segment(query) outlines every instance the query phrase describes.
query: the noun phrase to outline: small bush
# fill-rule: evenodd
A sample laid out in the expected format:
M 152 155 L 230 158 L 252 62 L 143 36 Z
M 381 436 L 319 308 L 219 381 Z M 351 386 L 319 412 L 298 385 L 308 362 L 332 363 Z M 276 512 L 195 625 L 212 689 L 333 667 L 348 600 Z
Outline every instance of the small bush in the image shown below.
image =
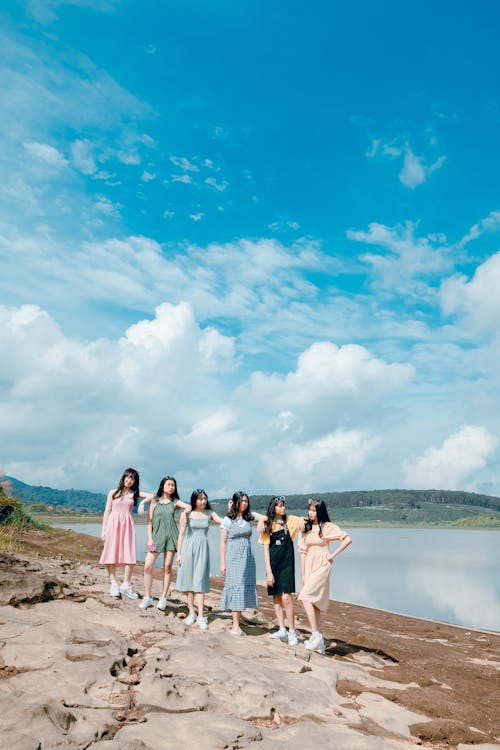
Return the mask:
M 44 529 L 48 526 L 39 522 L 32 517 L 30 513 L 25 510 L 21 502 L 15 498 L 7 496 L 0 486 L 0 526 L 10 526 L 19 529 L 29 529 L 29 528 Z

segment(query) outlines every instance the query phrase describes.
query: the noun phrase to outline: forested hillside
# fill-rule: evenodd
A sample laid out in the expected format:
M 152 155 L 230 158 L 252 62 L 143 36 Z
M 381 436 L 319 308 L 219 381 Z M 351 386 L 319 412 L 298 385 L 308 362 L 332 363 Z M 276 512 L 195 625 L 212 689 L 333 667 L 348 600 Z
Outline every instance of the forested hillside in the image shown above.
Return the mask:
M 324 500 L 336 519 L 358 522 L 405 522 L 410 523 L 456 521 L 462 518 L 488 519 L 500 520 L 500 498 L 476 493 L 433 489 L 421 490 L 388 489 L 378 490 L 331 492 L 287 495 L 288 511 L 304 513 L 309 497 Z M 49 487 L 28 485 L 11 477 L 4 477 L 10 484 L 10 493 L 31 505 L 33 510 L 45 510 L 47 506 L 55 511 L 71 511 L 100 513 L 104 510 L 105 494 L 75 489 L 58 490 Z M 265 510 L 271 495 L 252 495 L 252 506 L 258 510 Z M 219 508 L 227 502 L 227 498 L 218 498 Z

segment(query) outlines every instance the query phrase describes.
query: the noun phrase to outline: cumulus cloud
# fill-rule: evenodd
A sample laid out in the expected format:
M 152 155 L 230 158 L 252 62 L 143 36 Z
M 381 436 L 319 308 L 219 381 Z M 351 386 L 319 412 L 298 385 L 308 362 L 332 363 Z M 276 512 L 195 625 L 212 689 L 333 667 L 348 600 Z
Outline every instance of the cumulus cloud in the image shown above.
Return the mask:
M 498 438 L 484 427 L 476 425 L 464 425 L 455 433 L 446 438 L 439 447 L 431 446 L 425 450 L 422 455 L 412 460 L 405 461 L 403 465 L 404 474 L 409 487 L 420 488 L 463 489 L 466 482 L 471 486 L 475 476 L 486 464 L 495 451 L 498 444 Z
M 397 390 L 410 374 L 407 367 L 386 363 L 355 347 L 352 351 L 319 344 L 300 356 L 295 370 L 281 379 L 261 372 L 249 378 L 241 370 L 236 341 L 213 326 L 200 327 L 191 305 L 163 303 L 156 308 L 154 317 L 133 323 L 119 339 L 97 338 L 85 343 L 65 335 L 50 315 L 34 305 L 0 309 L 0 356 L 5 363 L 0 372 L 0 415 L 4 468 L 11 474 L 32 482 L 47 481 L 63 486 L 83 486 L 101 489 L 114 481 L 126 463 L 137 464 L 151 487 L 162 473 L 174 471 L 188 489 L 201 480 L 214 492 L 224 492 L 243 484 L 255 491 L 274 487 L 328 489 L 339 482 L 350 482 L 370 458 L 381 437 L 368 427 L 354 406 L 358 397 L 379 411 L 386 397 Z M 314 381 L 308 378 L 319 365 Z M 321 421 L 318 415 L 328 413 L 328 419 Z
M 440 298 L 443 311 L 446 316 L 454 314 L 462 316 L 473 329 L 488 333 L 497 333 L 500 325 L 500 297 L 498 291 L 500 287 L 500 251 L 491 256 L 478 267 L 470 280 L 462 274 L 456 274 L 442 282 L 440 292 Z
M 368 419 L 371 409 L 378 406 L 385 396 L 401 388 L 413 376 L 413 368 L 407 364 L 388 363 L 372 355 L 366 348 L 356 345 L 337 346 L 331 342 L 314 343 L 299 356 L 296 370 L 285 375 L 256 372 L 250 377 L 247 396 L 249 408 L 264 401 L 275 409 L 278 414 L 287 414 L 287 421 L 293 434 L 300 433 L 305 439 L 331 433 L 332 424 L 342 424 L 354 418 L 361 421 Z M 281 421 L 281 430 L 286 433 L 285 423 Z

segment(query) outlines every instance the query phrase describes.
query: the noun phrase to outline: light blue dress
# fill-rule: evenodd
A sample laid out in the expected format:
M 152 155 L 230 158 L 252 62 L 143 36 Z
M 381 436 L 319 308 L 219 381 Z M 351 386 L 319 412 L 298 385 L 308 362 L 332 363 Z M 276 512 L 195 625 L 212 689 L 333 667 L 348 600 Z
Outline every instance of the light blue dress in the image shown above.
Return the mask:
M 181 557 L 182 562 L 177 575 L 176 590 L 183 592 L 208 593 L 210 589 L 209 571 L 210 569 L 209 548 L 207 536 L 209 525 L 209 516 L 205 515 L 202 519 L 194 517 L 190 514 L 188 520 L 186 534 L 182 544 Z

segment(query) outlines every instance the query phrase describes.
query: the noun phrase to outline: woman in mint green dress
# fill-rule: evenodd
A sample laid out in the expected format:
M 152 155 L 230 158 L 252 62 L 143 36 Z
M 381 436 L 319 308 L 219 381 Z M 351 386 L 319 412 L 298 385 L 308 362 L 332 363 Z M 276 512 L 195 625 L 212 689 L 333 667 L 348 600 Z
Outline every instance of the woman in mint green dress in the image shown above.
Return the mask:
M 144 565 L 144 596 L 140 604 L 141 609 L 146 609 L 153 605 L 152 588 L 152 578 L 153 570 L 156 560 L 160 554 L 164 553 L 164 576 L 162 593 L 157 606 L 162 611 L 166 609 L 168 592 L 170 586 L 172 566 L 177 544 L 179 533 L 175 520 L 175 510 L 178 508 L 190 513 L 191 506 L 181 501 L 178 493 L 176 479 L 168 475 L 161 480 L 158 490 L 149 507 L 147 526 L 147 553 Z
M 209 549 L 207 536 L 210 519 L 219 525 L 223 520 L 210 508 L 207 495 L 204 490 L 198 489 L 191 494 L 191 512 L 188 517 L 181 518 L 181 531 L 179 536 L 177 562 L 179 567 L 177 577 L 176 587 L 178 591 L 186 592 L 189 614 L 185 621 L 186 626 L 197 623 L 199 628 L 205 631 L 208 627 L 207 620 L 204 616 L 204 596 L 210 589 L 209 574 L 210 570 Z M 195 602 L 198 610 L 197 616 L 195 610 Z

